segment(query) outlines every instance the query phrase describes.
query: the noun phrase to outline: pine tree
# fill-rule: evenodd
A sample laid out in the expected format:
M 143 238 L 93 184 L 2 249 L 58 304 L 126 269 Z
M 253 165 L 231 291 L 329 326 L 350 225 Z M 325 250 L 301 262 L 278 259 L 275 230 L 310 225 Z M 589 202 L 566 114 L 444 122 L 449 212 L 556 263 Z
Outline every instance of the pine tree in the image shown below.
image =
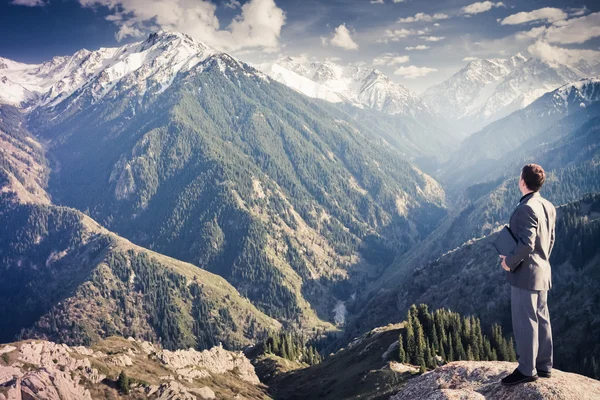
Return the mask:
M 130 388 L 130 381 L 124 371 L 121 371 L 118 378 L 117 382 L 117 386 L 121 392 L 125 394 L 129 394 Z
M 403 343 L 404 341 L 402 334 L 400 334 L 399 337 L 398 341 L 399 353 L 398 351 L 399 357 L 399 362 L 402 363 L 406 363 L 407 359 L 406 354 Z
M 418 365 L 417 362 L 417 348 L 414 331 L 413 327 L 412 320 L 409 313 L 409 318 L 407 322 L 405 327 L 406 341 L 406 346 L 407 358 L 408 362 L 414 365 Z
M 425 363 L 426 349 L 426 345 L 422 325 L 417 320 L 415 325 L 416 327 L 415 331 L 416 349 L 416 365 L 424 365 Z

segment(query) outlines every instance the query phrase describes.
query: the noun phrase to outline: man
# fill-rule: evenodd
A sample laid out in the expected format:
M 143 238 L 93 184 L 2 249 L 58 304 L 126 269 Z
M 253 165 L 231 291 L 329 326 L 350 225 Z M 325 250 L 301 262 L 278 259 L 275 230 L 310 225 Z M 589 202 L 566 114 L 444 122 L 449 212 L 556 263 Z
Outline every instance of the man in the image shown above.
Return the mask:
M 518 366 L 513 373 L 501 380 L 502 385 L 515 385 L 521 383 L 535 381 L 539 377 L 550 378 L 553 359 L 553 349 L 551 327 L 547 302 L 548 291 L 551 287 L 551 270 L 549 259 L 554 244 L 556 211 L 554 206 L 547 200 L 541 197 L 539 192 L 545 180 L 545 173 L 541 165 L 529 164 L 522 168 L 519 187 L 523 195 L 518 205 L 510 218 L 509 225 L 517 240 L 517 245 L 509 255 L 500 255 L 502 268 L 506 271 L 506 277 L 511 286 L 511 306 L 512 322 L 518 358 Z

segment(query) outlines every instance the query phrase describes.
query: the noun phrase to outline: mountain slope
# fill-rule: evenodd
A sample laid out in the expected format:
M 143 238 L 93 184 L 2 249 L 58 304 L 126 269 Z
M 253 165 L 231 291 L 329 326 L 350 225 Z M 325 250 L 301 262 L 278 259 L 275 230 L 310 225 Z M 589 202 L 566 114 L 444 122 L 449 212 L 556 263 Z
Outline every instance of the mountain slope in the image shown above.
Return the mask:
M 223 53 L 212 53 L 201 61 L 171 77 L 168 88 L 156 81 L 154 70 L 168 70 L 160 63 L 150 63 L 106 83 L 111 71 L 101 71 L 67 97 L 60 96 L 51 104 L 42 104 L 29 113 L 29 128 L 49 144 L 48 157 L 54 162 L 48 188 L 55 202 L 86 211 L 106 227 L 143 246 L 199 266 L 226 278 L 245 296 L 271 316 L 310 327 L 318 325 L 331 328 L 337 301 L 351 293 L 353 287 L 368 275 L 375 274 L 389 263 L 395 251 L 403 252 L 428 233 L 445 213 L 444 193 L 439 184 L 398 155 L 396 151 L 372 139 L 376 134 L 331 105 L 316 103 Z M 134 46 L 150 54 L 166 48 L 164 60 L 174 60 L 168 53 L 177 49 L 180 34 L 162 33 Z
M 261 313 L 220 277 L 189 264 L 178 261 L 139 247 L 102 228 L 92 220 L 79 212 L 65 207 L 29 204 L 23 205 L 4 200 L 1 206 L 0 220 L 5 227 L 0 236 L 2 259 L 2 273 L 0 277 L 1 320 L 0 341 L 6 342 L 18 336 L 25 337 L 46 338 L 70 344 L 88 344 L 114 334 L 137 337 L 160 342 L 168 349 L 185 347 L 204 348 L 222 341 L 228 348 L 239 348 L 260 336 L 267 329 L 278 329 L 280 324 Z
M 527 59 L 520 54 L 507 59 L 474 60 L 446 81 L 428 88 L 422 96 L 434 109 L 446 118 L 457 123 L 458 127 L 467 135 L 477 131 L 487 125 L 527 106 L 546 93 L 564 85 L 591 76 L 590 71 L 584 72 L 576 68 L 560 64 L 550 64 L 536 58 Z

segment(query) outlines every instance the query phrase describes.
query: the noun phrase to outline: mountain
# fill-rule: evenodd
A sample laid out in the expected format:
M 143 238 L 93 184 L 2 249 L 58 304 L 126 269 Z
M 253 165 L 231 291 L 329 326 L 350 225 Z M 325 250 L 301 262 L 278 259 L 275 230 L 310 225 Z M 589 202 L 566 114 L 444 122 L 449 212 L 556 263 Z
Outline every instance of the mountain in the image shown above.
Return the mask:
M 307 96 L 339 105 L 348 113 L 358 120 L 370 127 L 389 145 L 395 148 L 408 157 L 417 159 L 421 157 L 439 159 L 444 159 L 449 150 L 455 149 L 459 139 L 433 109 L 407 88 L 393 81 L 379 70 L 358 66 L 342 66 L 330 61 L 305 62 L 291 57 L 284 57 L 273 62 L 256 66 L 273 79 Z
M 212 49 L 184 34 L 163 31 L 151 35 L 145 42 L 135 43 L 116 48 L 101 48 L 95 51 L 83 49 L 70 56 L 58 56 L 44 63 L 28 65 L 0 58 L 0 75 L 12 86 L 18 85 L 24 92 L 20 95 L 17 90 L 0 92 L 0 101 L 25 106 L 55 106 L 67 98 L 76 91 L 94 80 L 96 86 L 91 90 L 96 99 L 103 97 L 118 81 L 122 85 L 144 83 L 137 88 L 142 92 L 146 90 L 162 91 L 166 89 L 178 72 L 188 70 L 210 55 L 216 53 Z
M 110 230 L 139 245 L 223 276 L 245 297 L 271 317 L 309 329 L 319 327 L 333 330 L 338 302 L 346 298 L 362 280 L 381 271 L 394 257 L 428 234 L 445 214 L 445 193 L 438 183 L 380 140 L 371 129 L 329 103 L 318 103 L 274 81 L 250 66 L 174 32 L 158 32 L 146 40 L 116 49 L 101 49 L 82 58 L 79 52 L 63 64 L 77 66 L 62 86 L 59 81 L 25 108 L 25 125 L 44 146 L 50 169 L 47 191 L 54 202 L 81 210 Z
M 23 341 L 0 346 L 0 399 L 90 400 L 95 399 L 122 399 L 140 398 L 158 400 L 180 400 L 228 398 L 263 399 L 267 398 L 265 385 L 261 385 L 249 360 L 240 352 L 227 351 L 218 346 L 202 351 L 190 349 L 173 352 L 145 341 L 112 337 L 89 347 L 71 347 L 44 341 Z
M 489 179 L 498 179 L 506 169 L 505 163 L 524 157 L 528 154 L 539 157 L 541 153 L 548 150 L 548 145 L 561 138 L 567 138 L 587 123 L 590 128 L 589 122 L 600 116 L 600 80 L 596 77 L 565 85 L 546 94 L 525 108 L 491 124 L 464 140 L 457 151 L 451 155 L 449 161 L 440 169 L 439 178 L 455 186 L 463 187 Z M 551 160 L 557 153 L 546 158 Z
M 308 96 L 336 103 L 346 102 L 360 108 L 372 109 L 392 115 L 398 114 L 414 116 L 432 112 L 428 106 L 420 100 L 418 96 L 402 85 L 394 82 L 388 77 L 379 71 L 361 66 L 342 66 L 330 61 L 303 63 L 290 57 L 284 57 L 274 62 L 256 66 L 261 70 L 276 80 Z
M 472 61 L 464 68 L 446 80 L 429 88 L 424 92 L 423 97 L 436 111 L 449 120 L 454 121 L 462 132 L 467 135 L 477 131 L 487 125 L 527 106 L 546 93 L 564 85 L 593 75 L 590 70 L 578 65 L 585 71 L 562 64 L 553 64 L 534 58 L 525 59 L 520 53 L 508 59 L 493 59 Z

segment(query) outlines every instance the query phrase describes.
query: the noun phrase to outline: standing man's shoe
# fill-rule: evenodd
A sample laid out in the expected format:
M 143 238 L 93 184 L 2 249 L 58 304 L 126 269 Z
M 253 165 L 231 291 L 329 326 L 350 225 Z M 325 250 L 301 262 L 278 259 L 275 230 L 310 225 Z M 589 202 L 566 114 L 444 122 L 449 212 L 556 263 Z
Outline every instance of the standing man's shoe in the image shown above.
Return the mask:
M 541 378 L 551 378 L 551 372 L 547 371 L 539 370 L 537 370 L 537 375 Z
M 517 367 L 514 372 L 501 380 L 502 385 L 509 386 L 517 385 L 521 383 L 532 382 L 538 379 L 538 375 L 530 376 L 525 375 L 520 372 Z

